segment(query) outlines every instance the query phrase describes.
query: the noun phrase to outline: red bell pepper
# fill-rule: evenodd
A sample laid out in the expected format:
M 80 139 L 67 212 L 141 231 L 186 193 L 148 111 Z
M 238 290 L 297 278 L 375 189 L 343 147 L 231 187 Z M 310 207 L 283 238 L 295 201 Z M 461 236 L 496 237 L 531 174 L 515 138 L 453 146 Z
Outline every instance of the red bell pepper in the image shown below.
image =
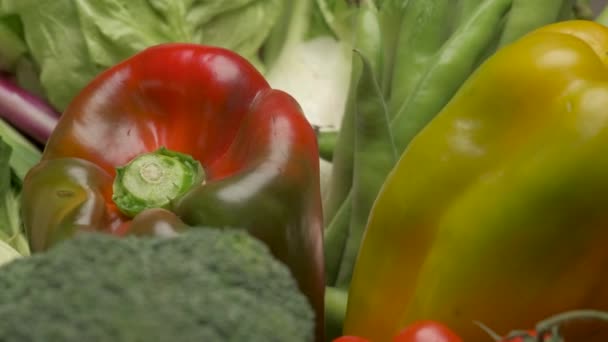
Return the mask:
M 243 228 L 266 243 L 275 256 L 289 267 L 303 292 L 308 296 L 317 316 L 317 340 L 322 340 L 324 281 L 322 238 L 322 215 L 319 180 L 318 150 L 314 131 L 294 99 L 286 93 L 271 88 L 262 75 L 246 60 L 228 50 L 192 44 L 167 44 L 149 48 L 100 74 L 70 104 L 47 143 L 41 162 L 31 170 L 24 181 L 23 200 L 23 219 L 33 251 L 42 251 L 80 231 L 100 231 L 120 235 L 178 231 L 186 226 L 209 226 Z

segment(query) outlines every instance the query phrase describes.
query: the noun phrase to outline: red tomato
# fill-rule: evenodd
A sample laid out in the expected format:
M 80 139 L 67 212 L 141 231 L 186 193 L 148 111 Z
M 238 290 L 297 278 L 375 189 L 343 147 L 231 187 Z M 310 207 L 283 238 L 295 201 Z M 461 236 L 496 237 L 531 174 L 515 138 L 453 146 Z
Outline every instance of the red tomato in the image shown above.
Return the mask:
M 462 339 L 447 327 L 435 321 L 418 321 L 408 326 L 401 331 L 394 337 L 393 342 L 462 342 Z
M 370 341 L 364 338 L 356 336 L 342 336 L 333 340 L 332 342 L 370 342 Z

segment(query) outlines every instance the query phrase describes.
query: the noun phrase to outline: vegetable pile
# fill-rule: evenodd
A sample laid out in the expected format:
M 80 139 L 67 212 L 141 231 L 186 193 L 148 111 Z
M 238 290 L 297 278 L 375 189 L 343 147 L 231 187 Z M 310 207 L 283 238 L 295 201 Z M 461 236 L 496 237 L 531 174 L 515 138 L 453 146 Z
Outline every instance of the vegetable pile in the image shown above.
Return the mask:
M 12 318 L 0 322 L 0 341 L 75 340 L 154 340 L 366 342 L 608 341 L 608 286 L 602 273 L 608 262 L 608 177 L 608 113 L 608 5 L 603 12 L 588 0 L 0 0 L 0 288 L 0 310 Z

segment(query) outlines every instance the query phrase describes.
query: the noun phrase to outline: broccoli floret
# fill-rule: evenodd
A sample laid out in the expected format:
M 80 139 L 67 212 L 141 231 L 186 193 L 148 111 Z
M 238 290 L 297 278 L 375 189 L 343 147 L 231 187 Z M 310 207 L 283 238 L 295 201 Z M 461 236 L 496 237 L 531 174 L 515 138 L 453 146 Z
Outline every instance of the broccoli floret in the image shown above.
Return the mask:
M 173 238 L 116 238 L 103 234 L 87 233 L 66 241 L 45 253 L 15 260 L 0 268 L 0 341 L 90 341 L 147 341 L 239 341 L 312 341 L 314 337 L 314 314 L 305 296 L 299 292 L 297 285 L 286 267 L 272 256 L 266 246 L 245 232 L 238 230 L 197 229 Z

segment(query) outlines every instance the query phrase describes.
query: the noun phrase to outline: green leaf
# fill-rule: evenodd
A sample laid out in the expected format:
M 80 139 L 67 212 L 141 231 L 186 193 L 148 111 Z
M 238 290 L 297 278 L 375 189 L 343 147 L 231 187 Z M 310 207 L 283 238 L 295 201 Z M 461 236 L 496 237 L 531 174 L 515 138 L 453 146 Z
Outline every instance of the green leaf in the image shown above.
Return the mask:
M 225 8 L 234 1 L 216 0 L 199 1 L 200 5 L 195 6 L 190 9 L 187 16 L 187 23 L 195 23 L 196 28 L 192 41 L 203 44 L 221 46 L 233 50 L 242 55 L 259 68 L 262 72 L 264 67 L 257 58 L 259 50 L 279 17 L 284 4 L 283 0 L 243 0 L 235 1 L 243 4 L 239 7 L 232 7 L 229 11 Z M 196 13 L 206 13 L 207 9 L 201 8 L 207 3 L 215 3 L 214 7 L 223 11 L 216 10 L 217 14 L 207 22 L 203 23 L 191 14 Z M 212 8 L 209 4 L 207 8 Z
M 92 65 L 109 66 L 132 55 L 136 52 L 144 49 L 149 46 L 174 39 L 178 41 L 188 41 L 192 34 L 186 27 L 171 27 L 173 19 L 178 16 L 184 16 L 186 9 L 181 1 L 172 1 L 173 5 L 164 9 L 165 18 L 160 17 L 146 0 L 117 1 L 113 0 L 98 0 L 94 1 L 78 0 L 75 2 L 78 20 L 75 27 L 81 30 L 88 52 L 88 56 Z
M 7 263 L 21 256 L 16 250 L 7 243 L 1 240 L 0 241 L 0 265 L 6 264 Z
M 29 250 L 22 231 L 19 208 L 19 198 L 15 191 L 11 186 L 11 170 L 9 161 L 11 157 L 12 151 L 11 147 L 0 136 L 0 240 L 10 245 L 22 254 L 29 254 Z
M 41 155 L 40 149 L 34 145 L 15 129 L 2 119 L 0 119 L 0 139 L 2 139 L 5 145 L 9 146 L 10 150 L 10 155 L 9 164 L 10 168 L 14 173 L 17 179 L 17 185 L 19 186 L 25 177 L 26 173 L 36 164 L 40 161 Z
M 256 54 L 280 15 L 284 0 L 278 0 L 58 0 L 5 0 L 0 3 L 0 15 L 17 15 L 23 25 L 25 41 L 32 59 L 40 70 L 40 81 L 50 102 L 60 110 L 64 110 L 74 96 L 100 72 L 149 46 L 170 42 L 189 42 L 223 47 L 237 52 L 262 69 Z
M 336 37 L 340 40 L 350 41 L 352 39 L 353 29 L 353 23 L 356 18 L 358 10 L 358 7 L 371 7 L 375 8 L 375 6 L 371 0 L 360 0 L 357 7 L 353 1 L 337 0 L 315 0 L 316 4 L 316 10 L 313 14 L 317 13 L 323 18 L 323 22 L 335 37 Z M 311 30 L 315 29 L 315 23 L 314 19 L 311 25 Z
M 599 13 L 596 17 L 595 20 L 597 22 L 605 26 L 608 26 L 608 3 Z
M 9 161 L 12 154 L 12 150 L 11 146 L 6 143 L 2 136 L 0 136 L 0 195 L 6 194 L 11 188 L 11 173 Z
M 294 46 L 303 41 L 308 31 L 310 23 L 310 16 L 313 4 L 311 0 L 293 0 L 286 3 L 283 7 L 276 25 L 272 28 L 264 45 L 263 50 L 263 57 L 266 64 L 272 69 L 281 57 L 282 58 L 292 50 Z
M 9 71 L 13 71 L 20 57 L 28 51 L 25 43 L 13 27 L 14 26 L 13 17 L 0 18 L 0 70 Z
M 336 34 L 333 29 L 330 25 L 328 19 L 333 19 L 333 14 L 330 9 L 330 7 L 336 0 L 315 0 L 315 3 L 310 14 L 309 26 L 306 34 L 305 39 L 310 39 L 321 36 L 331 36 L 336 37 Z
M 82 34 L 78 20 L 78 13 L 74 1 L 68 0 L 4 0 L 0 12 L 18 14 L 23 24 L 25 39 L 30 54 L 41 70 L 40 81 L 46 92 L 50 102 L 60 109 L 64 109 L 78 91 L 101 70 L 101 66 L 93 64 L 89 57 L 83 34 Z

